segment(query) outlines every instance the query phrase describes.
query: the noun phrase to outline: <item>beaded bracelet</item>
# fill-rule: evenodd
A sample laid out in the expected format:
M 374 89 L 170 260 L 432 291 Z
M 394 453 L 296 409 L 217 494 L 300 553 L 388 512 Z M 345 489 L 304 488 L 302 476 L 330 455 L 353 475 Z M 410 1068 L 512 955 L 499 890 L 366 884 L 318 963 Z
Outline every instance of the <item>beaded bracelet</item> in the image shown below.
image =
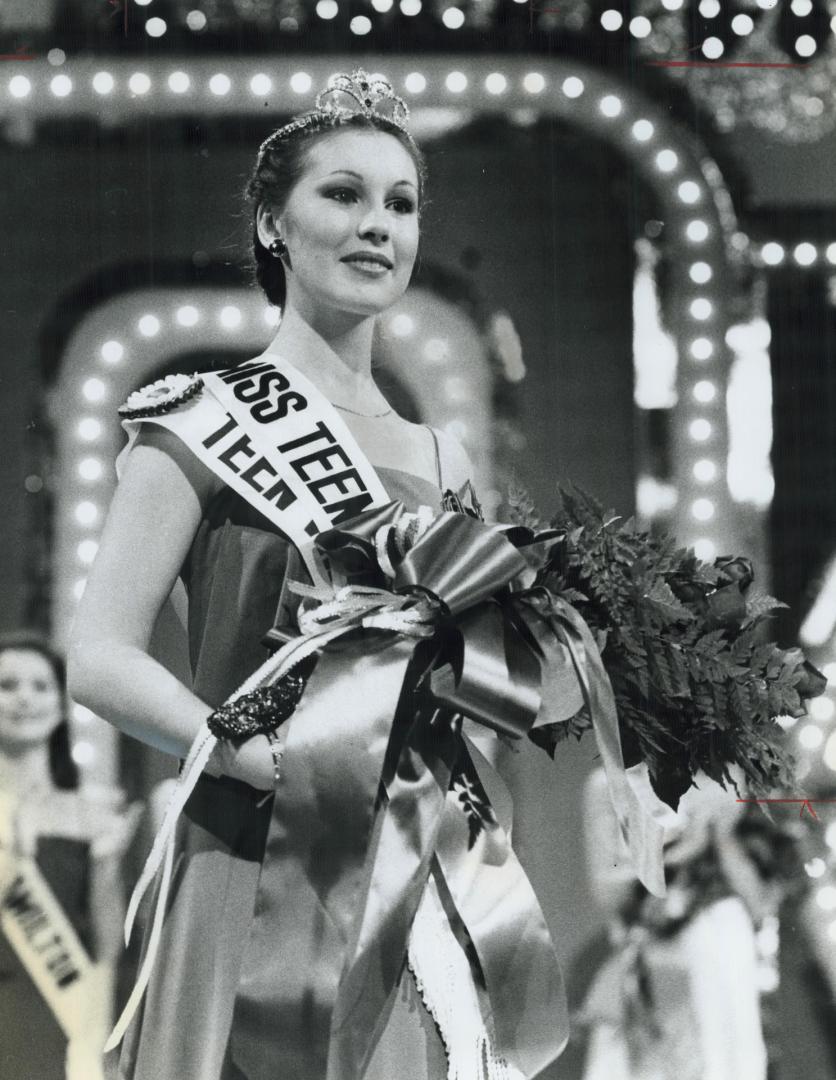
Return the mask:
M 276 683 L 250 692 L 215 710 L 207 719 L 207 727 L 216 738 L 243 738 L 273 730 L 293 714 L 301 698 L 307 683 L 307 670 L 301 667 L 291 670 Z
M 280 779 L 280 767 L 284 751 L 277 736 L 274 731 L 267 730 L 265 734 L 268 740 L 273 761 L 274 769 L 273 782 L 274 780 L 274 787 L 277 786 Z

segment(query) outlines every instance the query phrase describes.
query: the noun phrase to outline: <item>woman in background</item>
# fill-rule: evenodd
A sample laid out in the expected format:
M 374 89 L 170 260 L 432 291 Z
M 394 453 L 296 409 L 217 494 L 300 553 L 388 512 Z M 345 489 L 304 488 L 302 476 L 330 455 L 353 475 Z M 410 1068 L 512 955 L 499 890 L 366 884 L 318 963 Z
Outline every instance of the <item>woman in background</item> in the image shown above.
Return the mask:
M 120 857 L 129 839 L 137 813 L 121 813 L 121 792 L 109 788 L 79 789 L 79 774 L 71 752 L 62 660 L 37 634 L 21 632 L 0 637 L 0 892 L 3 898 L 0 920 L 0 1076 L 22 1080 L 91 1080 L 101 1077 L 100 1050 L 111 1018 L 112 970 L 119 948 L 123 911 Z
M 761 965 L 756 934 L 767 924 L 777 929 L 777 911 L 788 884 L 803 878 L 795 837 L 766 818 L 758 806 L 740 806 L 732 790 L 726 791 L 705 779 L 701 788 L 691 788 L 681 799 L 677 813 L 660 803 L 657 811 L 665 830 L 665 860 L 668 895 L 663 899 L 651 896 L 630 878 L 616 823 L 605 796 L 602 771 L 593 771 L 586 785 L 585 808 L 589 877 L 596 900 L 609 917 L 611 952 L 594 979 L 578 1018 L 590 1028 L 584 1080 L 766 1080 L 768 1062 L 761 1021 Z

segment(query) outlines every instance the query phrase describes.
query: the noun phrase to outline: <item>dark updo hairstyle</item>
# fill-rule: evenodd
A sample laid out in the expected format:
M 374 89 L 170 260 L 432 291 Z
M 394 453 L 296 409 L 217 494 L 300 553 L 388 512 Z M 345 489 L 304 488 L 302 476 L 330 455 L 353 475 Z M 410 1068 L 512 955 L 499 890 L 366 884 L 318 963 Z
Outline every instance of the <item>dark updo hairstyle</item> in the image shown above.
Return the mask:
M 50 771 L 53 783 L 58 789 L 73 790 L 79 788 L 79 770 L 72 757 L 68 713 L 65 666 L 63 659 L 40 634 L 34 631 L 17 631 L 0 635 L 0 653 L 11 650 L 36 652 L 47 661 L 52 669 L 59 689 L 61 704 L 61 721 L 51 734 L 48 747 Z
M 282 260 L 273 256 L 258 238 L 257 214 L 260 204 L 272 205 L 279 214 L 283 210 L 293 188 L 304 172 L 310 148 L 317 139 L 344 130 L 379 131 L 394 136 L 409 154 L 415 164 L 418 176 L 418 208 L 422 207 L 426 177 L 426 164 L 423 154 L 408 134 L 384 116 L 358 113 L 347 116 L 308 113 L 294 119 L 314 118 L 307 124 L 272 142 L 269 138 L 263 145 L 245 193 L 253 205 L 253 225 L 252 242 L 256 279 L 270 303 L 282 308 L 286 300 L 286 279 Z

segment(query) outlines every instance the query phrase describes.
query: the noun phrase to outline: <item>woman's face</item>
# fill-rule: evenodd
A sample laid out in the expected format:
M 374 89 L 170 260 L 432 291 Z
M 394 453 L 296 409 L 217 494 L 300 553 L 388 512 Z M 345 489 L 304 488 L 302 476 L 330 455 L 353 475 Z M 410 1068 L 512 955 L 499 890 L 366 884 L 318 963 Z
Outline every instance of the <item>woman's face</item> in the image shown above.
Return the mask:
M 0 748 L 21 749 L 46 741 L 62 719 L 62 694 L 51 663 L 39 652 L 29 649 L 7 649 L 0 653 Z
M 287 245 L 291 270 L 287 274 L 288 300 L 305 315 L 323 308 L 370 316 L 386 310 L 402 296 L 408 286 L 419 242 L 417 169 L 409 153 L 394 136 L 379 131 L 342 131 L 320 138 L 311 145 L 304 170 L 276 224 Z

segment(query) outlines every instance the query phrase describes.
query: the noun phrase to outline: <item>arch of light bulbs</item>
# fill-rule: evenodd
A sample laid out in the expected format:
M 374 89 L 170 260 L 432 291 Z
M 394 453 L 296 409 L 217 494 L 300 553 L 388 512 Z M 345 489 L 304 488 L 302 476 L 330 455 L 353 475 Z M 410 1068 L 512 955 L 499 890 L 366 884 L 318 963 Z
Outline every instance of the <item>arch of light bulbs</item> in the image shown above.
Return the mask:
M 670 235 L 678 241 L 683 258 L 675 261 L 674 309 L 669 322 L 678 328 L 680 363 L 676 481 L 678 499 L 673 524 L 684 542 L 695 545 L 701 557 L 710 558 L 720 549 L 736 547 L 730 495 L 724 478 L 727 443 L 725 404 L 727 301 L 735 289 L 730 263 L 734 256 L 734 214 L 718 168 L 660 108 L 605 72 L 587 68 L 571 60 L 486 59 L 427 57 L 418 71 L 409 57 L 388 57 L 364 61 L 367 67 L 383 64 L 398 93 L 403 94 L 413 110 L 413 132 L 438 131 L 439 118 L 499 109 L 524 121 L 545 114 L 560 117 L 616 145 L 653 186 L 660 199 Z M 313 89 L 322 86 L 335 71 L 354 69 L 357 57 L 310 57 L 296 67 L 267 58 L 193 59 L 179 66 L 151 60 L 140 71 L 132 60 L 113 59 L 106 70 L 94 60 L 81 59 L 63 64 L 59 75 L 47 65 L 33 64 L 27 76 L 15 75 L 5 85 L 5 108 L 33 121 L 43 117 L 82 115 L 97 118 L 105 108 L 110 125 L 144 112 L 163 117 L 199 112 L 210 115 L 264 114 L 265 106 L 281 117 L 309 107 Z

